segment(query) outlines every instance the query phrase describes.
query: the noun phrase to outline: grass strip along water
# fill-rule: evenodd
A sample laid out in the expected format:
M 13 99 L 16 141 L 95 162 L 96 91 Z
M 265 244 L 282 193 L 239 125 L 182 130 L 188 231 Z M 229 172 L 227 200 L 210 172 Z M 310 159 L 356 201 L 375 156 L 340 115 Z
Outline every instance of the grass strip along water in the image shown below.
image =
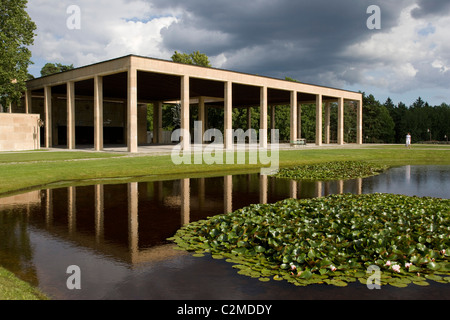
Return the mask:
M 241 274 L 257 278 L 262 281 L 285 280 L 299 286 L 319 283 L 340 286 L 356 281 L 366 284 L 370 275 L 366 270 L 371 266 L 376 266 L 381 272 L 380 284 L 405 287 L 412 283 L 423 286 L 429 285 L 429 280 L 445 283 L 450 283 L 450 239 L 450 200 L 375 193 L 362 195 L 344 194 L 312 199 L 288 199 L 272 204 L 255 204 L 224 215 L 220 215 L 192 223 L 181 228 L 171 240 L 177 243 L 180 249 L 195 252 L 196 257 L 209 253 L 214 258 L 226 258 Z

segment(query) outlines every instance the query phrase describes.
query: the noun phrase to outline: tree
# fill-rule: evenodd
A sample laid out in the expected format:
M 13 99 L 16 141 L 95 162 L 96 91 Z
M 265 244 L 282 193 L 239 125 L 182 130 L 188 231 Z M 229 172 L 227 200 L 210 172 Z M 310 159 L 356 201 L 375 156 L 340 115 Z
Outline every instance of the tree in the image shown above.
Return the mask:
M 205 54 L 201 53 L 198 51 L 196 51 L 190 54 L 176 52 L 172 55 L 172 61 L 187 64 L 200 66 L 207 67 L 211 67 L 210 60 L 209 62 L 209 57 Z
M 387 108 L 378 101 L 375 98 L 372 94 L 367 96 L 363 93 L 363 128 L 364 136 L 368 137 L 368 142 L 377 143 L 390 143 L 394 142 L 395 136 L 395 132 L 394 130 L 395 124 Z
M 48 63 L 44 65 L 44 67 L 40 70 L 41 76 L 46 76 L 57 73 L 63 72 L 74 69 L 74 68 L 73 64 L 69 65 L 63 65 L 59 63 Z
M 3 106 L 12 103 L 18 103 L 22 95 L 22 92 L 26 90 L 26 82 L 28 79 L 28 68 L 31 63 L 31 52 L 27 47 L 33 45 L 34 41 L 36 25 L 31 19 L 26 11 L 27 4 L 27 0 L 1 0 L 0 5 L 0 102 Z

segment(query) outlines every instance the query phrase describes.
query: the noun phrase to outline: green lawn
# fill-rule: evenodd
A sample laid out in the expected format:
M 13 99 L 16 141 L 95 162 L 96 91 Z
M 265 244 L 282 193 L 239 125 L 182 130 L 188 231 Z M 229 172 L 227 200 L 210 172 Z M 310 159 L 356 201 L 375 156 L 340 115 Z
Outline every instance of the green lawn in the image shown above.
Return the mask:
M 27 283 L 17 278 L 14 274 L 0 266 L 0 300 L 48 300 L 48 298 L 41 292 Z
M 12 153 L 0 154 L 0 194 L 12 193 L 30 189 L 41 188 L 50 184 L 61 185 L 99 182 L 109 182 L 117 180 L 136 179 L 152 180 L 185 177 L 220 175 L 243 172 L 255 172 L 264 165 L 258 164 L 248 164 L 248 156 L 246 164 L 189 164 L 177 165 L 173 163 L 170 156 L 153 156 L 147 155 L 131 156 L 102 152 L 80 152 L 52 152 Z M 364 147 L 356 149 L 299 149 L 280 151 L 280 167 L 285 167 L 323 162 L 348 160 L 361 161 L 371 161 L 390 166 L 413 164 L 450 164 L 450 148 L 446 146 L 436 146 L 432 148 L 414 147 L 410 150 L 400 146 L 391 145 L 387 147 Z
M 263 166 L 259 164 L 250 164 L 222 165 L 218 164 L 206 165 L 187 164 L 177 165 L 173 164 L 170 156 L 155 156 L 145 155 L 131 156 L 124 154 L 101 152 L 90 152 L 76 151 L 72 152 L 59 151 L 0 153 L 0 195 L 18 193 L 25 190 L 72 185 L 134 181 L 164 180 L 185 177 L 214 176 L 247 172 L 256 172 Z M 289 167 L 298 165 L 347 160 L 360 161 L 369 161 L 390 166 L 429 164 L 450 165 L 450 146 L 428 146 L 418 145 L 409 150 L 402 145 L 376 146 L 367 145 L 360 148 L 348 149 L 343 148 L 327 149 L 297 149 L 280 151 L 280 167 Z M 17 299 L 21 300 L 34 298 L 41 299 L 45 298 L 4 269 L 0 268 L 0 299 Z

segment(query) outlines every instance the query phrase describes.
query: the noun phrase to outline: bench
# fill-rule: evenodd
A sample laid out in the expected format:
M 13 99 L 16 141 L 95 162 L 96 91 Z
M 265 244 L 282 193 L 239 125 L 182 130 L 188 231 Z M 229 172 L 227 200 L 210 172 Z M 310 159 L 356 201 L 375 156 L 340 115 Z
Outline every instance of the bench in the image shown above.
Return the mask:
M 306 146 L 306 139 L 297 139 L 293 141 L 291 141 L 291 146 L 297 146 L 299 145 Z

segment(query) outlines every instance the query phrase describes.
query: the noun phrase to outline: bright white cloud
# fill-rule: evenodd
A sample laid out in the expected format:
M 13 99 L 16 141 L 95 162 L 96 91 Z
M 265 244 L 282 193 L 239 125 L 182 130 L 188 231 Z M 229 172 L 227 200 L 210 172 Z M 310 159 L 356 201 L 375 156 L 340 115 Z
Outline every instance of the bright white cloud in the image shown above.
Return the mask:
M 386 32 L 382 30 L 363 42 L 352 44 L 341 55 L 363 62 L 358 65 L 361 71 L 360 83 L 381 88 L 395 92 L 406 92 L 419 87 L 425 87 L 444 86 L 441 75 L 448 70 L 446 61 L 450 61 L 450 53 L 449 48 L 450 36 L 448 32 L 449 18 L 445 16 L 435 17 L 431 23 L 427 18 L 414 18 L 411 14 L 418 6 L 413 4 L 403 10 L 398 21 L 398 25 Z
M 111 1 L 103 0 L 90 1 L 88 0 L 76 1 L 81 10 L 81 28 L 77 30 L 70 30 L 67 26 L 67 19 L 71 16 L 65 11 L 74 2 L 66 1 L 34 0 L 29 2 L 28 11 L 31 17 L 37 24 L 37 36 L 32 50 L 34 59 L 52 62 L 57 62 L 79 66 L 129 54 L 145 55 L 160 58 L 167 58 L 170 53 L 161 46 L 162 39 L 161 30 L 177 21 L 176 14 L 160 10 L 154 10 L 148 2 L 143 0 L 132 1 L 122 0 Z

